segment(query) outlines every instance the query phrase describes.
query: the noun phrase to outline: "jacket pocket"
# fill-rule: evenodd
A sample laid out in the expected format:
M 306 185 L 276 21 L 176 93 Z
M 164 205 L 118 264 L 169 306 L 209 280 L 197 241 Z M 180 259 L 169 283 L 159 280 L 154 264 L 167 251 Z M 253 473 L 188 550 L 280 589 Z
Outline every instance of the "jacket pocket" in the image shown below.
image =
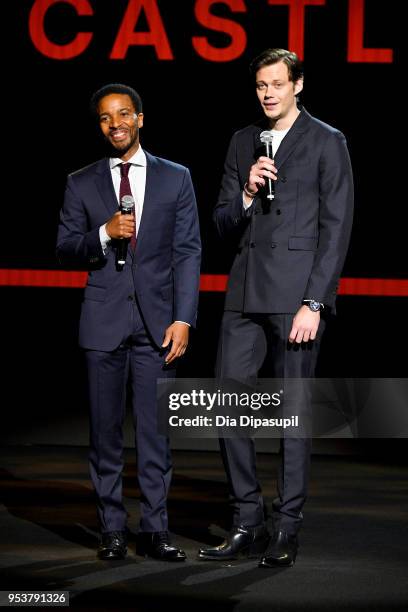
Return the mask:
M 290 236 L 288 242 L 288 246 L 289 250 L 309 250 L 313 251 L 317 250 L 318 242 L 318 237 L 306 237 Z
M 86 286 L 84 293 L 84 299 L 87 299 L 97 301 L 105 301 L 106 297 L 106 288 L 99 287 L 90 285 L 91 286 Z
M 310 165 L 310 158 L 308 157 L 303 157 L 295 158 L 289 157 L 286 162 L 282 165 L 282 170 L 286 169 L 287 168 L 296 168 L 302 166 L 306 166 Z

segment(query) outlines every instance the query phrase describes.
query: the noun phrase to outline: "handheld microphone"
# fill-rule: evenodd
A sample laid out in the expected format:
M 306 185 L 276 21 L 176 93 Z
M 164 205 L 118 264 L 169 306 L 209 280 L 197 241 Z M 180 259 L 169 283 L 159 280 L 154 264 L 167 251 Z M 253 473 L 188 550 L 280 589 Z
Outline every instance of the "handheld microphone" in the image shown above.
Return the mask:
M 273 137 L 270 131 L 263 131 L 260 135 L 260 140 L 265 146 L 265 150 L 266 156 L 273 160 L 272 143 Z M 275 196 L 275 188 L 273 180 L 269 177 L 267 177 L 267 199 L 274 200 Z
M 116 262 L 117 266 L 122 267 L 125 265 L 127 254 L 128 245 L 131 239 L 128 238 L 123 238 L 118 241 L 116 256 Z M 129 195 L 126 195 L 121 198 L 120 206 L 120 210 L 122 215 L 128 215 L 133 214 L 134 210 L 134 201 L 133 197 Z

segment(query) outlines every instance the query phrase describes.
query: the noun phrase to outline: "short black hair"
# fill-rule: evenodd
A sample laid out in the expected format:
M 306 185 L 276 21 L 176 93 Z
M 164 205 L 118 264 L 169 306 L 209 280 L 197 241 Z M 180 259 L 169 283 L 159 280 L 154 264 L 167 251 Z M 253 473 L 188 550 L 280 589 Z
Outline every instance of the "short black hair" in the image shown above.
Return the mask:
M 287 65 L 289 76 L 289 80 L 295 82 L 302 78 L 304 74 L 302 62 L 294 52 L 279 48 L 270 48 L 272 49 L 267 49 L 257 56 L 250 64 L 250 74 L 255 80 L 257 72 L 261 68 L 282 61 Z
M 131 99 L 137 114 L 142 112 L 142 101 L 140 95 L 130 86 L 118 83 L 111 83 L 113 84 L 108 84 L 102 87 L 93 94 L 91 98 L 90 104 L 90 108 L 93 115 L 96 116 L 98 115 L 98 106 L 101 99 L 111 94 L 117 94 L 128 95 Z

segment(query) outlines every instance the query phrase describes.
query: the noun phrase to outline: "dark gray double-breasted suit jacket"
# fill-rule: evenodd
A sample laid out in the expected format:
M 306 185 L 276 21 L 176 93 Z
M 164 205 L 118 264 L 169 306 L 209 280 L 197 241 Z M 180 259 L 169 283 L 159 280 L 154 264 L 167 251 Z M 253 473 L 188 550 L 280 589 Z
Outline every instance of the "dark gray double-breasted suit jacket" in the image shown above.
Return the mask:
M 275 187 L 275 199 L 270 206 L 260 193 L 246 213 L 243 208 L 242 191 L 251 167 L 259 156 L 265 154 L 259 138 L 261 132 L 268 128 L 264 120 L 240 130 L 233 135 L 228 151 L 220 194 L 214 213 L 214 217 L 220 236 L 232 238 L 235 255 L 229 279 L 225 309 L 250 313 L 294 313 L 299 309 L 302 299 L 315 299 L 334 309 L 339 279 L 347 251 L 351 231 L 353 204 L 353 182 L 351 166 L 345 139 L 341 132 L 311 116 L 305 109 L 301 107 L 301 112 L 280 145 L 275 156 L 278 178 Z

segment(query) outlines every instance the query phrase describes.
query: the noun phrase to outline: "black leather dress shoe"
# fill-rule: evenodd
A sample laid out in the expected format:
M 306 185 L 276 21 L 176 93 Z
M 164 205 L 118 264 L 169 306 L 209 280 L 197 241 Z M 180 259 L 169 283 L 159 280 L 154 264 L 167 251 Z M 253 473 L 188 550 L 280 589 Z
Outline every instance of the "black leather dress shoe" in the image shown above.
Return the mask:
M 186 560 L 186 555 L 184 551 L 175 547 L 171 543 L 169 535 L 167 531 L 162 532 L 142 532 L 138 534 L 136 550 L 137 554 L 144 556 L 149 556 L 158 560 L 176 562 Z
M 296 536 L 290 536 L 285 530 L 281 529 L 275 533 L 270 542 L 266 551 L 259 564 L 259 567 L 271 567 L 294 566 L 298 548 L 298 541 Z
M 113 531 L 111 532 L 106 532 L 102 534 L 101 542 L 98 549 L 98 557 L 103 560 L 113 560 L 124 559 L 127 553 L 126 540 L 126 535 L 124 531 Z
M 199 559 L 206 560 L 220 560 L 220 561 L 236 559 L 241 556 L 249 558 L 258 556 L 264 552 L 268 544 L 269 538 L 269 534 L 265 525 L 261 524 L 253 527 L 237 526 L 233 527 L 228 536 L 220 546 L 205 549 L 201 548 L 198 553 Z

